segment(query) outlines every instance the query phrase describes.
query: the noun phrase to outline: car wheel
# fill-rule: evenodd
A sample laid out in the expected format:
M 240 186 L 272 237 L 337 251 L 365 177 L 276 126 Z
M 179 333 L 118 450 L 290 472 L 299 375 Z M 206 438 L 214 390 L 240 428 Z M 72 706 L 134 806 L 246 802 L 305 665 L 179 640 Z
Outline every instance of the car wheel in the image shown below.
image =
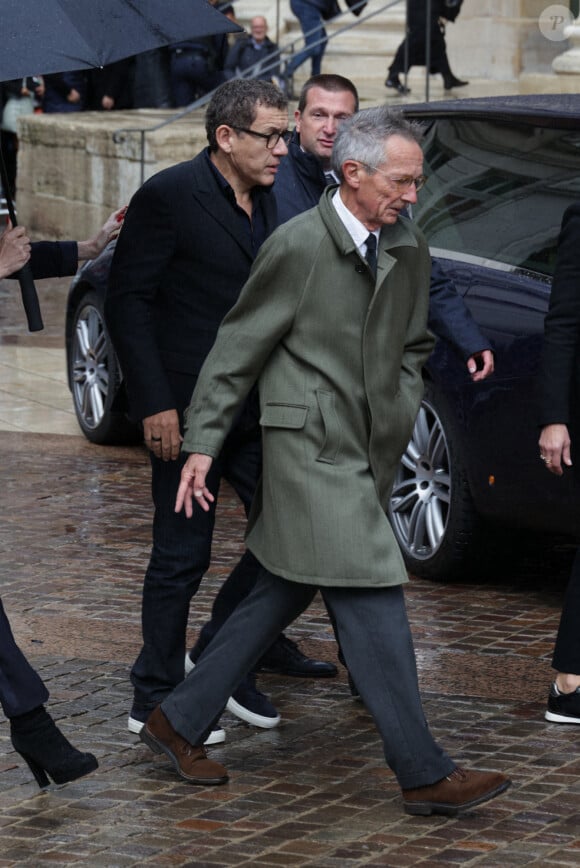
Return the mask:
M 396 476 L 389 504 L 389 517 L 409 571 L 418 576 L 438 580 L 448 580 L 456 577 L 473 563 L 475 553 L 479 548 L 479 522 L 474 509 L 461 457 L 461 451 L 448 410 L 433 388 L 428 386 L 417 417 L 411 439 L 402 457 Z
M 69 359 L 70 379 L 74 407 L 79 424 L 88 441 L 100 444 L 126 443 L 136 441 L 140 436 L 136 425 L 130 422 L 125 413 L 113 409 L 113 404 L 121 382 L 121 376 L 115 353 L 105 326 L 102 299 L 94 290 L 90 290 L 78 301 L 73 317 L 71 346 Z

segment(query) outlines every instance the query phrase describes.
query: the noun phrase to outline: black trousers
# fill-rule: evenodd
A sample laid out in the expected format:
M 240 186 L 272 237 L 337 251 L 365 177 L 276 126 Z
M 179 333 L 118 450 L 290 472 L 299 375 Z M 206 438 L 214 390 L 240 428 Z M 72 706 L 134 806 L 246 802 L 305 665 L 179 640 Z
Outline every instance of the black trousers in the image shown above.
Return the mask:
M 193 518 L 187 519 L 184 512 L 175 513 L 175 501 L 185 457 L 165 462 L 151 455 L 152 475 L 152 494 L 155 507 L 151 556 L 144 580 L 142 603 L 142 625 L 143 645 L 131 673 L 135 703 L 145 709 L 156 707 L 184 677 L 184 661 L 186 649 L 186 631 L 191 602 L 210 564 L 216 505 L 222 477 L 231 484 L 248 513 L 261 471 L 261 435 L 257 407 L 250 398 L 227 438 L 208 475 L 207 484 L 216 499 L 207 513 L 195 504 Z M 246 551 L 220 590 L 220 618 L 226 619 L 255 584 L 260 566 L 250 553 Z M 172 374 L 172 388 L 180 407 L 184 408 L 191 397 L 192 387 L 191 378 Z
M 554 652 L 552 664 L 553 668 L 562 673 L 580 675 L 580 547 L 576 553 L 564 600 L 560 622 Z
M 30 711 L 45 703 L 48 699 L 49 694 L 47 689 L 37 672 L 33 669 L 16 643 L 7 617 L 0 598 L 0 703 L 6 716 L 10 718 L 15 717 Z

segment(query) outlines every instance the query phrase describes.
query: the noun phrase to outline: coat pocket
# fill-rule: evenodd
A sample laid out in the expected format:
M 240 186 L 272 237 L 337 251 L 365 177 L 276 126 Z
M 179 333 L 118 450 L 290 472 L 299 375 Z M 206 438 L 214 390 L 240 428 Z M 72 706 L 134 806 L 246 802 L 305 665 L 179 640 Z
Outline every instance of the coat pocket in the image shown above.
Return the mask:
M 341 446 L 341 428 L 338 416 L 335 407 L 335 396 L 333 392 L 325 390 L 319 389 L 315 391 L 324 429 L 324 442 L 316 460 L 323 463 L 334 464 Z
M 263 408 L 260 419 L 260 424 L 264 427 L 276 427 L 294 429 L 300 429 L 304 427 L 309 409 L 306 405 L 302 405 L 279 403 L 266 403 Z

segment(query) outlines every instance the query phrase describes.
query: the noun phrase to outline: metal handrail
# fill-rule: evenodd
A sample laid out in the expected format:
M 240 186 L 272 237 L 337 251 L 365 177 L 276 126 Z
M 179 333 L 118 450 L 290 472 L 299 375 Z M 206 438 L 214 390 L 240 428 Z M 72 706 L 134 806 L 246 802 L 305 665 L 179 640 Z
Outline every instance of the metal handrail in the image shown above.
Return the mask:
M 128 127 L 115 130 L 112 135 L 113 141 L 118 144 L 126 140 L 126 134 L 139 134 L 141 142 L 140 167 L 140 183 L 144 183 L 146 135 L 157 131 L 181 119 L 209 102 L 215 90 L 211 90 L 172 116 L 153 126 L 145 127 Z M 263 65 L 259 62 L 243 71 L 239 78 L 252 78 L 258 67 L 262 73 L 276 68 L 281 60 L 286 56 L 290 57 L 294 54 L 296 45 L 300 43 L 306 44 L 306 37 L 310 36 L 319 30 L 319 26 L 297 37 L 272 55 L 269 64 Z M 326 37 L 310 44 L 311 47 L 333 39 L 375 17 L 391 7 L 399 4 L 402 0 L 390 0 L 379 8 L 359 17 L 354 21 L 342 27 Z M 356 4 L 332 18 L 332 23 L 350 14 L 355 10 L 366 5 L 367 0 L 360 0 Z M 429 5 L 432 0 L 427 0 Z

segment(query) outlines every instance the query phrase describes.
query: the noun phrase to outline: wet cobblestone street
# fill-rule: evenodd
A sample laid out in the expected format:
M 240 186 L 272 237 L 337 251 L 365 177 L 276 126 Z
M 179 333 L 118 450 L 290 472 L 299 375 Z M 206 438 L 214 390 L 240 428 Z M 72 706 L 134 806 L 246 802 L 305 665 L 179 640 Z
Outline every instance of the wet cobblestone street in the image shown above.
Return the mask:
M 384 763 L 378 737 L 366 709 L 351 699 L 343 669 L 336 679 L 308 680 L 263 676 L 258 681 L 283 716 L 276 730 L 256 731 L 227 714 L 221 719 L 227 732 L 227 744 L 209 749 L 230 771 L 229 785 L 197 789 L 178 779 L 165 757 L 156 757 L 125 728 L 132 697 L 128 670 L 139 648 L 141 583 L 148 555 L 151 516 L 148 460 L 143 448 L 94 447 L 78 434 L 33 433 L 0 423 L 0 592 L 17 640 L 50 688 L 49 710 L 75 745 L 97 754 L 99 771 L 74 783 L 40 792 L 25 762 L 12 750 L 7 722 L 0 716 L 0 867 L 49 865 L 118 866 L 311 866 L 327 868 L 354 866 L 580 866 L 580 727 L 549 724 L 542 718 L 552 673 L 550 659 L 566 579 L 567 553 L 552 559 L 531 553 L 512 571 L 444 586 L 413 578 L 406 590 L 426 711 L 433 732 L 460 765 L 509 772 L 514 786 L 502 797 L 458 819 L 408 817 L 403 813 L 396 781 Z M 219 510 L 212 568 L 192 606 L 189 629 L 192 642 L 207 617 L 215 593 L 241 551 L 244 520 L 233 496 L 224 488 Z M 0 354 L 14 346 L 61 350 L 65 282 L 53 282 L 47 291 L 46 331 L 33 336 L 6 324 L 22 316 L 15 303 L 3 307 Z M 318 600 L 287 632 L 309 654 L 335 661 L 336 647 L 325 612 Z M 0 404 L 14 400 L 0 382 Z

